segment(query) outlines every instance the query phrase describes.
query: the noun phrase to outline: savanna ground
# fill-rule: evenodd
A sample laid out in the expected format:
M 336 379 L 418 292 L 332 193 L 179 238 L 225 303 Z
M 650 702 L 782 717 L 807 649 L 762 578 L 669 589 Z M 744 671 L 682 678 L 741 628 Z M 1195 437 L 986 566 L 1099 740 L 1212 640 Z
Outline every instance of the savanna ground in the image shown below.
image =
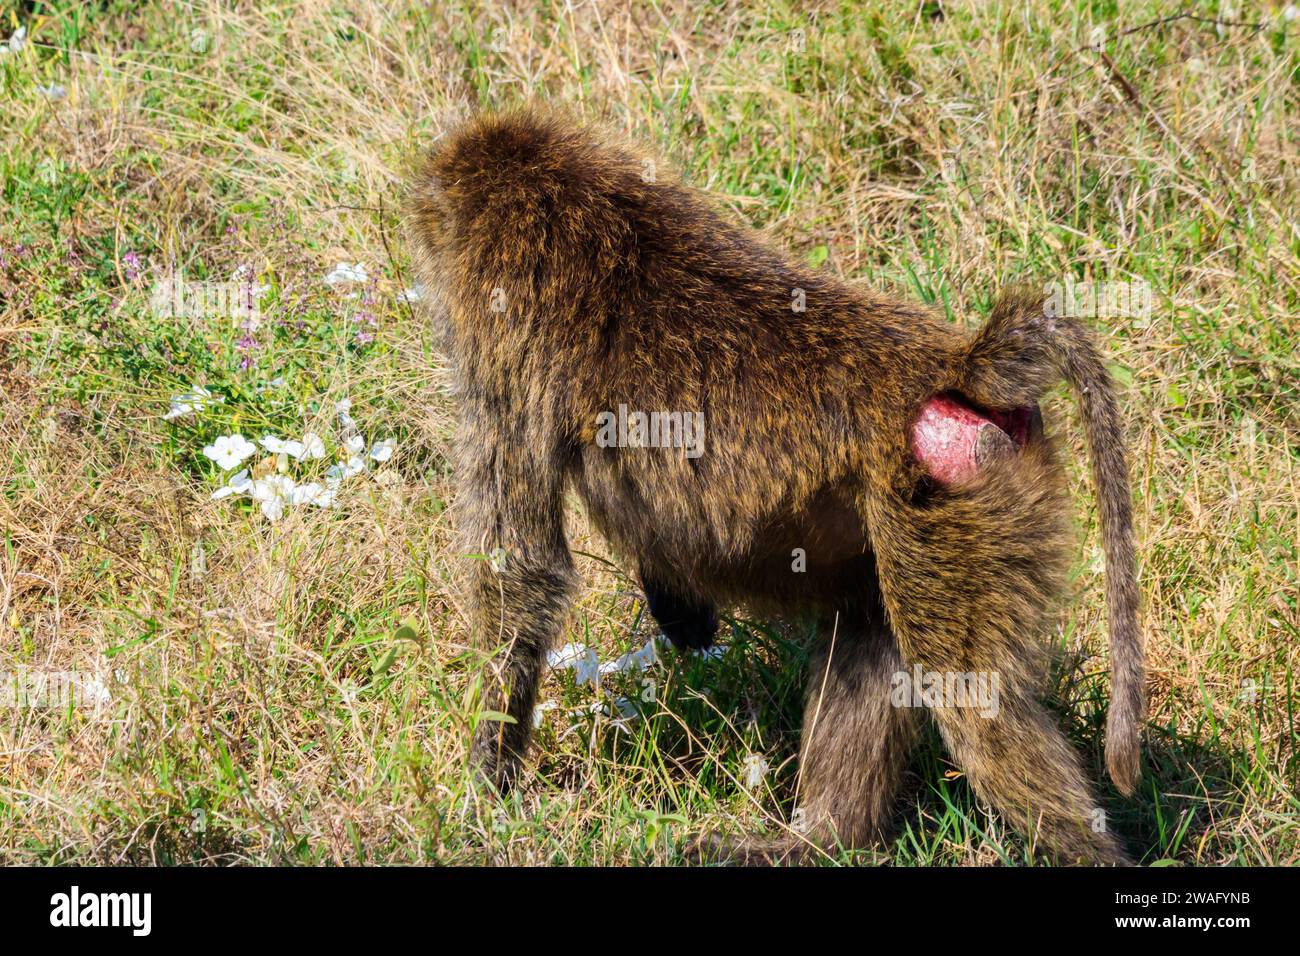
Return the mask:
M 1145 863 L 1287 864 L 1300 858 L 1298 633 L 1300 232 L 1297 172 L 1300 18 L 1270 4 L 888 2 L 875 4 L 521 2 L 517 4 L 131 2 L 0 2 L 2 53 L 0 267 L 0 671 L 8 682 L 77 671 L 98 691 L 63 706 L 0 709 L 0 861 L 8 863 L 675 863 L 683 840 L 700 828 L 781 827 L 792 810 L 804 633 L 793 623 L 727 618 L 718 659 L 664 656 L 646 672 L 606 675 L 599 692 L 564 669 L 547 678 L 535 774 L 503 807 L 476 796 L 464 759 L 476 670 L 451 578 L 454 503 L 446 454 L 454 419 L 445 366 L 426 321 L 402 297 L 411 282 L 398 213 L 404 180 L 422 150 L 468 111 L 544 96 L 638 138 L 770 238 L 847 280 L 904 292 L 967 324 L 981 321 L 999 284 L 1012 278 L 1149 283 L 1151 315 L 1098 317 L 1129 414 L 1150 667 L 1146 775 L 1134 800 L 1101 786 L 1108 822 Z M 1097 522 L 1072 405 L 1062 388 L 1047 413 L 1073 449 L 1078 547 L 1069 601 L 1051 635 L 1059 715 L 1097 779 L 1108 681 Z M 833 859 L 904 864 L 1029 863 L 1042 857 L 978 804 L 932 733 L 917 750 L 890 844 Z M 354 432 L 336 410 L 344 399 L 364 441 L 394 440 L 392 457 L 339 484 L 337 507 L 292 506 L 273 522 L 249 496 L 211 497 L 228 473 L 201 452 L 220 435 L 321 436 L 325 458 L 280 459 L 261 450 L 241 466 L 321 481 Z M 573 508 L 570 531 L 587 581 L 567 636 L 610 661 L 653 636 L 641 595 Z M 254 277 L 261 323 L 167 315 L 149 296 L 170 269 L 195 282 Z M 202 385 L 214 396 L 203 409 L 166 418 L 172 398 Z M 362 264 L 366 277 L 324 282 L 340 262 Z

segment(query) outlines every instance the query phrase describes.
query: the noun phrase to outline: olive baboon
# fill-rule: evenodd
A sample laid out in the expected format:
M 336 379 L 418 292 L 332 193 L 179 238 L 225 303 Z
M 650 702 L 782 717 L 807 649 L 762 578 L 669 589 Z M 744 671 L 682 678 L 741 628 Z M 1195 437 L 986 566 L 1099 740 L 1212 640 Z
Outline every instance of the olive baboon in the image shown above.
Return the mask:
M 737 858 L 793 858 L 800 845 L 863 845 L 881 832 L 918 724 L 918 710 L 890 705 L 894 675 L 911 671 L 997 674 L 1001 705 L 995 718 L 944 700 L 927 709 L 978 795 L 1015 825 L 1029 825 L 1060 862 L 1126 863 L 1117 839 L 1094 827 L 1096 802 L 1077 755 L 1037 698 L 1045 671 L 1040 634 L 1061 590 L 1070 547 L 1063 471 L 1040 427 L 1029 428 L 961 481 L 936 482 L 914 452 L 911 429 L 926 403 L 945 395 L 998 421 L 1033 418 L 1043 392 L 1064 377 L 1078 394 L 1098 494 L 1106 563 L 1113 686 L 1105 749 L 1110 776 L 1125 794 L 1137 784 L 1144 687 L 1126 458 L 1114 389 L 1089 332 L 1023 287 L 1003 293 L 985 326 L 973 334 L 949 325 L 925 309 L 855 288 L 791 262 L 679 181 L 656 181 L 641 153 L 552 112 L 535 108 L 470 119 L 433 151 L 413 187 L 406 218 L 420 277 L 429 289 L 458 381 L 458 510 L 464 553 L 502 553 L 502 561 L 473 561 L 470 603 L 481 641 L 510 648 L 490 685 L 491 705 L 514 720 L 481 724 L 472 749 L 484 775 L 502 789 L 512 784 L 526 749 L 543 657 L 564 620 L 576 577 L 565 537 L 562 495 L 572 487 L 611 546 L 636 566 L 653 615 L 679 647 L 711 643 L 719 605 L 820 621 L 824 632 L 812 663 L 800 761 L 801 838 L 731 843 L 723 852 Z M 604 447 L 595 440 L 598 416 L 620 408 L 701 412 L 707 430 L 702 455 L 657 447 Z M 802 574 L 791 570 L 794 548 L 807 556 Z

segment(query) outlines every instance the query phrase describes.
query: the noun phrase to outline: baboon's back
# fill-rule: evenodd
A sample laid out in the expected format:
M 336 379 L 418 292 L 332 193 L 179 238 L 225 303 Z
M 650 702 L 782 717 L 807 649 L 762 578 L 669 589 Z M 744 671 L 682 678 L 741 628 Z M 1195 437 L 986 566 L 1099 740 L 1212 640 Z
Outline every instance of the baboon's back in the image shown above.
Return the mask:
M 655 534 L 683 552 L 741 553 L 776 509 L 797 509 L 826 485 L 826 476 L 850 474 L 868 425 L 859 419 L 876 372 L 897 362 L 892 352 L 916 325 L 933 321 L 922 311 L 882 300 L 875 316 L 868 300 L 827 275 L 798 267 L 698 191 L 680 183 L 668 169 L 614 140 L 551 114 L 532 110 L 473 118 L 454 131 L 432 155 L 416 188 L 410 214 L 423 273 L 448 306 L 453 358 L 462 371 L 462 389 L 493 381 L 519 412 L 541 416 L 568 449 L 596 511 L 609 500 L 607 532 L 620 539 L 617 514 L 656 515 Z M 595 443 L 598 415 L 619 410 L 703 415 L 707 452 L 694 458 L 660 448 L 604 450 Z M 673 540 L 675 529 L 696 537 L 690 542 Z

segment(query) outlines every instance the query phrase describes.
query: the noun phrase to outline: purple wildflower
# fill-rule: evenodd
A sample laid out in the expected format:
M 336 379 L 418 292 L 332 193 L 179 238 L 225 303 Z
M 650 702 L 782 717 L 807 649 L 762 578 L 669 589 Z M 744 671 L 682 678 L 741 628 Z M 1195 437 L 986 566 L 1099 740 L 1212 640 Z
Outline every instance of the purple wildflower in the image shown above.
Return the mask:
M 125 254 L 122 259 L 125 275 L 128 281 L 134 281 L 139 277 L 143 267 L 143 259 L 137 252 L 131 251 Z

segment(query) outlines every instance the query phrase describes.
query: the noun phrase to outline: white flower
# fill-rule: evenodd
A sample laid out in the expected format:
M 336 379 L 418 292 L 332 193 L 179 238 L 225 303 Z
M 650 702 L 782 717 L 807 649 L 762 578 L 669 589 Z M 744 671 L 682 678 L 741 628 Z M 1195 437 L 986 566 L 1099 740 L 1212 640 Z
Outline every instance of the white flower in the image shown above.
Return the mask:
M 1300 17 L 1300 8 L 1293 4 L 1289 4 L 1281 10 L 1281 15 L 1284 21 L 1291 22 Z
M 37 85 L 36 89 L 43 96 L 52 101 L 57 101 L 62 99 L 68 94 L 65 86 L 58 84 L 51 84 L 48 86 L 43 86 Z
M 569 642 L 560 647 L 547 652 L 547 665 L 554 669 L 564 669 L 571 668 L 575 662 L 581 659 L 590 651 L 586 645 Z
M 743 760 L 741 769 L 743 785 L 749 790 L 753 790 L 761 785 L 769 769 L 769 764 L 762 755 L 750 753 Z
M 303 440 L 285 440 L 268 434 L 259 439 L 259 443 L 268 451 L 274 454 L 283 454 L 296 460 L 300 460 L 304 458 L 317 459 L 324 457 L 325 451 L 323 440 L 314 433 L 309 432 L 304 435 Z
M 627 652 L 616 659 L 600 666 L 600 671 L 602 675 L 614 673 L 629 672 L 637 672 L 653 665 L 657 661 L 656 642 L 655 638 L 650 638 L 645 646 L 639 650 Z
M 276 521 L 283 515 L 286 502 L 291 500 L 297 487 L 294 480 L 288 476 L 274 475 L 266 478 L 257 480 L 252 483 L 251 492 L 253 498 L 260 502 L 263 515 L 269 520 Z
M 110 703 L 111 697 L 109 689 L 98 675 L 88 674 L 79 674 L 76 682 L 77 702 L 78 706 L 83 707 L 90 706 L 97 714 L 102 706 Z
M 297 485 L 291 477 L 282 475 L 273 475 L 256 480 L 252 483 L 251 494 L 255 500 L 264 501 L 279 497 L 288 498 L 292 494 Z
M 323 486 L 318 483 L 311 482 L 295 486 L 290 492 L 288 497 L 291 504 L 296 506 L 308 503 L 317 494 L 323 490 Z
M 339 262 L 331 272 L 325 276 L 324 282 L 331 286 L 346 282 L 368 282 L 368 274 L 364 265 L 360 263 L 350 264 L 346 262 Z
M 252 497 L 257 501 L 265 501 L 277 497 L 279 493 L 278 486 L 264 478 L 253 481 L 250 490 Z
M 164 420 L 170 420 L 200 411 L 210 405 L 218 404 L 224 401 L 224 397 L 214 395 L 204 387 L 199 386 L 188 392 L 175 396 L 170 399 L 169 411 L 163 416 Z
M 532 718 L 532 725 L 535 729 L 540 727 L 543 721 L 545 713 L 558 708 L 558 702 L 553 701 L 546 701 L 535 706 Z
M 613 710 L 617 713 L 619 718 L 624 719 L 640 716 L 641 713 L 635 701 L 626 697 L 619 696 L 614 698 L 612 702 L 613 706 Z
M 252 486 L 248 469 L 244 469 L 228 479 L 225 485 L 218 488 L 211 496 L 212 500 L 218 500 L 233 495 L 248 493 Z
M 371 447 L 369 454 L 372 459 L 381 463 L 388 461 L 392 456 L 395 445 L 394 439 L 386 439 L 375 443 Z
M 366 471 L 366 462 L 359 456 L 353 456 L 345 462 L 336 463 L 327 470 L 327 479 L 332 479 L 336 482 L 349 478 Z
M 212 498 L 223 498 L 233 494 L 248 494 L 259 503 L 262 514 L 270 521 L 277 521 L 283 516 L 288 505 L 312 504 L 322 508 L 334 505 L 335 490 L 315 482 L 298 485 L 291 477 L 284 475 L 274 475 L 250 481 L 247 468 L 233 477 L 213 494 Z
M 701 657 L 710 660 L 722 659 L 726 651 L 726 646 L 719 644 L 715 644 L 707 648 L 701 649 L 692 649 L 690 653 L 694 656 Z
M 318 507 L 324 508 L 336 506 L 337 487 L 328 487 L 323 489 L 312 498 L 310 503 Z
M 346 439 L 345 444 L 346 450 L 351 454 L 356 455 L 361 453 L 365 447 L 365 440 L 359 435 L 355 435 Z
M 356 423 L 349 413 L 352 406 L 351 399 L 345 399 L 336 403 L 335 407 L 336 413 L 340 426 L 347 432 L 352 432 L 356 430 Z
M 220 436 L 214 444 L 205 446 L 202 453 L 210 459 L 216 462 L 223 471 L 230 470 L 238 465 L 256 451 L 256 447 L 239 433 L 226 436 Z
M 302 456 L 303 449 L 302 443 L 292 440 L 287 441 L 271 435 L 265 435 L 259 441 L 262 447 L 273 454 L 286 454 L 296 459 Z
M 25 26 L 19 26 L 7 42 L 7 45 L 0 43 L 0 49 L 7 53 L 10 52 L 17 53 L 21 51 L 25 45 L 25 39 L 27 31 Z
M 289 495 L 292 505 L 311 504 L 321 508 L 333 506 L 337 489 L 331 487 L 327 488 L 316 482 L 312 482 L 296 486 Z
M 600 687 L 600 667 L 596 652 L 584 644 L 567 643 L 560 648 L 547 653 L 547 665 L 556 670 L 565 669 L 575 671 L 575 682 L 580 685 L 586 683 L 596 688 Z
M 325 454 L 325 447 L 323 441 L 319 436 L 312 432 L 306 432 L 302 438 L 303 453 L 300 457 L 316 460 L 323 458 Z

